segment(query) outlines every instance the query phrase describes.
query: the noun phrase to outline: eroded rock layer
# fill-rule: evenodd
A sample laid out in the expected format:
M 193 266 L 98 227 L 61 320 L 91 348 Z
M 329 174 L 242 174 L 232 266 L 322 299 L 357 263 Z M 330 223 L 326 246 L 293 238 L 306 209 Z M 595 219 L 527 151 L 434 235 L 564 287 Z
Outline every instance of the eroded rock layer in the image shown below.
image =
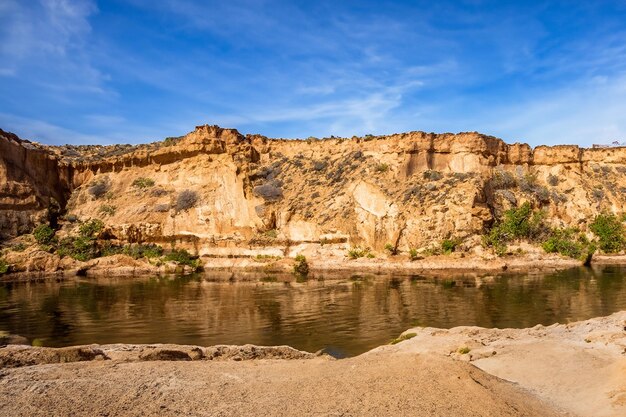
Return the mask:
M 546 211 L 548 221 L 559 226 L 577 226 L 584 229 L 591 218 L 600 211 L 625 212 L 626 148 L 585 149 L 574 146 L 541 146 L 534 149 L 525 144 L 510 145 L 497 138 L 476 133 L 440 134 L 413 132 L 380 137 L 315 140 L 278 140 L 256 135 L 243 136 L 235 130 L 204 125 L 185 136 L 147 145 L 52 147 L 21 140 L 14 135 L 0 130 L 0 236 L 7 238 L 31 231 L 38 223 L 69 219 L 101 218 L 106 224 L 111 238 L 126 242 L 173 243 L 193 250 L 201 256 L 238 256 L 311 254 L 316 256 L 358 245 L 380 251 L 389 244 L 401 250 L 424 247 L 445 238 L 458 237 L 468 249 L 477 246 L 484 231 L 503 210 L 527 201 Z

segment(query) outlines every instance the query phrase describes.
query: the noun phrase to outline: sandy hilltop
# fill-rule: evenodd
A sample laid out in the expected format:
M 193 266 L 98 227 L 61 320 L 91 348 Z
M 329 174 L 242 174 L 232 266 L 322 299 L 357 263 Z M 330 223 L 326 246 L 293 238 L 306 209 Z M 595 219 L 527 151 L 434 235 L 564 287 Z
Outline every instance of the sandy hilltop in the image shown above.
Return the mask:
M 577 146 L 540 146 L 535 148 L 476 133 L 442 134 L 414 132 L 377 137 L 283 140 L 254 135 L 243 136 L 235 130 L 204 125 L 184 136 L 144 145 L 82 146 L 47 146 L 24 140 L 0 130 L 0 235 L 4 242 L 3 261 L 7 272 L 32 274 L 68 271 L 72 274 L 166 272 L 179 267 L 291 269 L 295 255 L 306 255 L 313 270 L 360 268 L 374 270 L 422 270 L 436 268 L 498 269 L 526 265 L 569 266 L 578 264 L 585 250 L 577 240 L 595 238 L 589 226 L 597 215 L 605 212 L 620 218 L 626 210 L 626 148 L 584 149 Z M 531 225 L 517 237 L 505 230 L 485 245 L 485 238 L 512 208 Z M 565 244 L 552 246 L 552 254 L 547 254 L 540 244 L 554 229 Z M 165 260 L 162 255 L 173 249 L 187 251 L 197 262 L 183 262 L 175 256 Z M 49 225 L 55 236 L 34 235 L 30 235 L 38 225 Z M 540 218 L 541 227 L 534 227 L 535 217 Z M 498 240 L 514 237 L 505 245 Z

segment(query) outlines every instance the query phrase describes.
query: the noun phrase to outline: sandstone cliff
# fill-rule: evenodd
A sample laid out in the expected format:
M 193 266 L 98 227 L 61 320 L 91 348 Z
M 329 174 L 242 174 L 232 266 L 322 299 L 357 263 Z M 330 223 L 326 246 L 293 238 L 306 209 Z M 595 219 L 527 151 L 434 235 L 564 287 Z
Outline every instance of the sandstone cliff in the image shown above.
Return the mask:
M 355 244 L 381 251 L 388 243 L 402 251 L 425 247 L 449 237 L 459 238 L 466 249 L 478 247 L 481 234 L 501 211 L 526 201 L 546 211 L 548 221 L 557 226 L 577 226 L 585 229 L 589 220 L 600 211 L 626 212 L 626 148 L 584 149 L 574 146 L 539 147 L 532 149 L 526 144 L 507 144 L 500 139 L 476 133 L 442 134 L 415 132 L 378 137 L 314 140 L 278 140 L 256 135 L 243 136 L 235 130 L 201 125 L 186 136 L 148 145 L 52 147 L 26 141 L 0 130 L 0 235 L 7 239 L 29 231 L 42 221 L 72 229 L 73 221 L 99 218 L 106 222 L 108 237 L 124 242 L 150 242 L 185 247 L 202 256 L 315 255 L 342 253 Z M 180 201 L 182 192 L 187 192 L 188 201 Z

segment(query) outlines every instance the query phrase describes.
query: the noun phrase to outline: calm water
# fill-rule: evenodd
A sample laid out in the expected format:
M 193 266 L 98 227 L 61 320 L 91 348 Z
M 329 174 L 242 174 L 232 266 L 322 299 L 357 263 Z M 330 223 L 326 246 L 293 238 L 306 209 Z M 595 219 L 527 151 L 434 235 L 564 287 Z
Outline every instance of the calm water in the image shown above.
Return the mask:
M 222 276 L 211 275 L 171 278 L 82 279 L 50 283 L 20 283 L 0 284 L 0 330 L 40 340 L 48 347 L 95 343 L 171 343 L 205 345 L 228 344 L 290 345 L 308 351 L 323 349 L 337 356 L 355 355 L 387 342 L 411 326 L 453 327 L 460 325 L 476 325 L 486 327 L 525 327 L 586 319 L 626 309 L 626 269 L 619 267 L 596 267 L 592 269 L 579 268 L 550 274 L 446 277 L 436 279 L 421 277 L 356 276 L 299 282 L 288 276 L 231 283 Z

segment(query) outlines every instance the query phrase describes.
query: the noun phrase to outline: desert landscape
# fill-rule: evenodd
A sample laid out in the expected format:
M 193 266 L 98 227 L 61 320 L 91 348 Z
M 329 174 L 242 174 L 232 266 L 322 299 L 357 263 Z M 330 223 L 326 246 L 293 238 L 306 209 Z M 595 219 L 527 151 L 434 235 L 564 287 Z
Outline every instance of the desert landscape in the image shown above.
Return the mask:
M 0 0 L 0 417 L 431 416 L 517 416 L 626 417 L 626 5 L 623 0 L 597 2 L 452 0 L 435 1 L 145 0 Z
M 134 147 L 112 146 L 53 147 L 25 141 L 9 133 L 2 133 L 3 217 L 3 282 L 16 285 L 57 280 L 153 275 L 231 273 L 229 280 L 262 280 L 274 273 L 288 273 L 305 280 L 349 273 L 420 274 L 428 279 L 472 273 L 534 272 L 566 270 L 583 264 L 614 265 L 624 264 L 622 219 L 609 213 L 624 211 L 623 187 L 626 154 L 623 148 L 587 149 L 570 146 L 532 148 L 476 133 L 434 135 L 417 132 L 380 137 L 290 141 L 243 135 L 234 130 L 202 125 L 184 137 Z M 606 317 L 552 326 L 502 330 L 471 327 L 409 329 L 391 343 L 351 358 L 335 359 L 323 351 L 313 354 L 287 347 L 239 346 L 140 345 L 118 344 L 54 348 L 24 346 L 32 341 L 20 335 L 7 335 L 0 356 L 3 369 L 0 381 L 6 402 L 0 406 L 10 415 L 36 415 L 43 410 L 54 415 L 93 415 L 107 408 L 105 415 L 319 415 L 559 415 L 618 416 L 626 412 L 626 318 L 623 311 Z M 597 219 L 620 226 L 622 235 L 603 236 Z M 253 271 L 262 277 L 242 278 Z

